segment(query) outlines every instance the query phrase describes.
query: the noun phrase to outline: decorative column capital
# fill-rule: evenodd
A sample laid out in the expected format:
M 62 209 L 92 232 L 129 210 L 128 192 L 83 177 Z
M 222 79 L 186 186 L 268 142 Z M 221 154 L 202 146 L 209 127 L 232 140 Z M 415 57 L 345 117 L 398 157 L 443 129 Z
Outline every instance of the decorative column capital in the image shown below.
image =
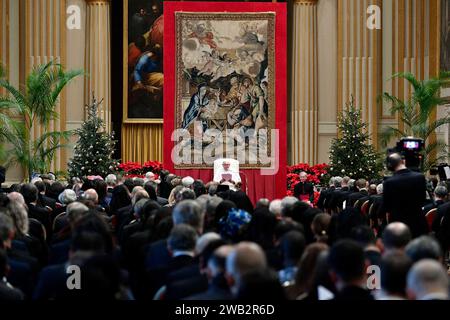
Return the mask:
M 294 0 L 294 4 L 305 5 L 317 5 L 318 0 Z

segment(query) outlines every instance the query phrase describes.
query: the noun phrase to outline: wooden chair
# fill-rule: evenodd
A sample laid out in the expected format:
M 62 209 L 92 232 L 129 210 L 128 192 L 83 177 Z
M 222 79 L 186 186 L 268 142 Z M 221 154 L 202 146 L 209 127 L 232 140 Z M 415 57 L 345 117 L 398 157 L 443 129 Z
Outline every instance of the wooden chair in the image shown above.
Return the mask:
M 57 231 L 54 229 L 56 229 L 56 225 L 59 221 L 64 219 L 66 216 L 66 212 L 63 212 L 59 214 L 54 218 L 53 222 L 52 227 L 53 232 Z
M 361 208 L 361 212 L 363 216 L 367 216 L 369 212 L 369 206 L 370 200 L 366 200 L 362 205 Z
M 47 237 L 46 230 L 43 224 L 39 221 L 37 219 L 29 218 L 29 234 L 44 242 L 46 241 Z
M 430 232 L 432 229 L 432 225 L 435 218 L 437 214 L 437 208 L 435 208 L 428 211 L 425 216 L 429 229 Z

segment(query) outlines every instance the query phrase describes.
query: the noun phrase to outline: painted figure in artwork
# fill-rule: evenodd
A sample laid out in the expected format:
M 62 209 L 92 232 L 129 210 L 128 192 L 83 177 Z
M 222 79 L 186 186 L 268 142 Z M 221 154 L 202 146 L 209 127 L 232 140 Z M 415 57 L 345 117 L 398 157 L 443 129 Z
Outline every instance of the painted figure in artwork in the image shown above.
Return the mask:
M 270 88 L 272 81 L 269 77 L 269 44 L 273 44 L 273 38 L 269 39 L 269 19 L 261 19 L 236 21 L 224 19 L 187 19 L 178 24 L 177 37 L 181 49 L 178 56 L 181 62 L 177 67 L 179 86 L 182 90 L 182 96 L 178 98 L 178 127 L 194 132 L 204 133 L 209 129 L 216 129 L 223 135 L 228 130 L 232 133 L 246 134 L 244 149 L 249 147 L 248 137 L 256 137 L 258 130 L 269 128 L 269 113 L 274 112 L 270 105 Z M 207 147 L 209 142 L 205 142 L 203 147 Z
M 161 119 L 163 114 L 163 85 L 164 81 L 163 68 L 163 29 L 162 0 L 128 0 L 128 54 L 128 95 L 127 106 L 129 119 Z

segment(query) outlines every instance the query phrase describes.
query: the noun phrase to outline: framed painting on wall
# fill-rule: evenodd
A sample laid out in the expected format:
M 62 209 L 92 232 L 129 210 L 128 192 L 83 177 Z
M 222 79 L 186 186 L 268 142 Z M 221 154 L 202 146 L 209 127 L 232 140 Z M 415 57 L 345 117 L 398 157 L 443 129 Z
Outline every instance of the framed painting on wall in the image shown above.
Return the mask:
M 163 0 L 123 0 L 124 25 L 123 32 L 123 58 L 123 123 L 163 123 L 163 88 L 164 78 L 163 67 L 163 32 L 164 28 L 163 5 Z

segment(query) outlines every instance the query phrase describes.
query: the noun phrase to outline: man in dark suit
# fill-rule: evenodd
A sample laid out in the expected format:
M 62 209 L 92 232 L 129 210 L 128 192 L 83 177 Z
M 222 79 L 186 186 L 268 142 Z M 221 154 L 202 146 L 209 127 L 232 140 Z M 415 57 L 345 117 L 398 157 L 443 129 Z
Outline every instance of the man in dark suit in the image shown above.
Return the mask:
M 2 192 L 1 184 L 5 182 L 6 176 L 6 171 L 5 167 L 1 166 L 0 167 L 0 192 Z
M 12 219 L 6 213 L 5 209 L 0 208 L 0 249 L 6 251 L 9 266 L 8 281 L 15 287 L 20 289 L 25 295 L 30 295 L 34 284 L 34 277 L 37 267 L 37 260 L 33 260 L 31 257 L 25 256 L 23 252 L 19 252 L 12 248 L 12 241 L 14 237 L 14 227 Z
M 232 246 L 225 245 L 216 249 L 212 255 L 207 262 L 207 266 L 205 272 L 208 278 L 208 288 L 206 291 L 192 295 L 185 300 L 229 300 L 233 298 L 230 291 L 225 277 L 226 261 L 228 255 L 232 252 L 233 248 Z
M 200 206 L 195 200 L 184 200 L 176 205 L 172 213 L 172 217 L 174 225 L 185 223 L 191 225 L 197 232 L 200 236 L 203 232 L 204 215 Z M 145 264 L 146 270 L 162 267 L 168 263 L 171 258 L 167 249 L 167 240 L 163 239 L 149 245 L 146 249 L 146 255 Z
M 353 193 L 348 196 L 348 201 L 347 206 L 353 207 L 355 204 L 357 200 L 359 209 L 365 201 L 369 199 L 369 196 L 367 188 L 368 186 L 368 182 L 364 179 L 358 179 L 355 184 L 358 191 Z
M 348 196 L 351 194 L 350 188 L 349 188 L 348 184 L 351 178 L 347 176 L 342 178 L 341 187 L 337 188 L 330 194 L 330 198 L 329 205 L 332 209 L 334 211 L 339 210 L 337 209 L 342 210 L 344 201 L 347 201 Z
M 334 193 L 336 190 L 340 190 L 342 185 L 342 177 L 336 176 L 338 177 L 334 177 L 334 184 L 331 188 L 330 186 L 330 190 L 327 194 L 324 201 L 324 209 L 331 213 L 334 210 L 332 200 L 333 202 Z
M 34 184 L 38 190 L 38 202 L 41 207 L 47 207 L 51 209 L 53 211 L 55 211 L 56 207 L 56 200 L 53 199 L 45 195 L 46 191 L 46 186 L 44 182 L 40 181 L 36 181 Z
M 299 200 L 312 203 L 314 200 L 314 185 L 309 182 L 307 182 L 307 173 L 302 171 L 299 175 L 300 182 L 295 185 L 294 190 L 294 196 L 298 198 Z
M 317 205 L 319 209 L 324 210 L 325 208 L 325 201 L 329 193 L 335 190 L 334 184 L 335 180 L 335 177 L 332 177 L 329 181 L 329 187 L 327 188 L 322 189 L 320 193 Z
M 433 194 L 433 201 L 423 207 L 423 213 L 425 214 L 429 212 L 431 210 L 435 208 L 439 208 L 442 205 L 446 203 L 448 194 L 448 191 L 446 187 L 442 185 L 439 185 L 434 189 Z
M 385 209 L 389 216 L 389 222 L 399 221 L 405 223 L 409 227 L 414 238 L 428 232 L 428 227 L 424 216 L 422 212 L 422 208 L 426 198 L 426 181 L 423 174 L 411 171 L 405 165 L 405 161 L 399 153 L 393 153 L 387 157 L 387 166 L 389 170 L 394 171 L 394 175 L 383 182 L 383 202 Z
M 180 224 L 175 226 L 174 226 L 167 241 L 167 246 L 171 256 L 168 264 L 162 267 L 151 270 L 149 270 L 148 275 L 149 292 L 155 293 L 158 289 L 167 284 L 167 281 L 171 274 L 187 266 L 192 265 L 195 263 L 194 257 L 196 241 L 197 241 L 197 233 L 195 229 L 186 224 Z
M 47 235 L 51 235 L 51 230 L 50 213 L 47 209 L 38 205 L 38 190 L 35 185 L 31 184 L 25 184 L 21 186 L 20 191 L 28 207 L 28 216 L 39 221 L 43 224 L 47 231 Z
M 352 301 L 356 300 L 363 301 L 369 301 L 374 299 L 367 289 L 366 260 L 363 248 L 359 244 L 352 240 L 342 240 L 334 244 L 330 251 L 328 258 L 328 263 L 330 267 L 330 276 L 338 291 L 335 297 L 335 300 L 342 301 Z
M 24 295 L 20 290 L 15 288 L 7 281 L 7 277 L 8 273 L 10 267 L 8 263 L 8 259 L 6 253 L 3 249 L 0 249 L 0 301 L 18 301 L 24 299 Z

